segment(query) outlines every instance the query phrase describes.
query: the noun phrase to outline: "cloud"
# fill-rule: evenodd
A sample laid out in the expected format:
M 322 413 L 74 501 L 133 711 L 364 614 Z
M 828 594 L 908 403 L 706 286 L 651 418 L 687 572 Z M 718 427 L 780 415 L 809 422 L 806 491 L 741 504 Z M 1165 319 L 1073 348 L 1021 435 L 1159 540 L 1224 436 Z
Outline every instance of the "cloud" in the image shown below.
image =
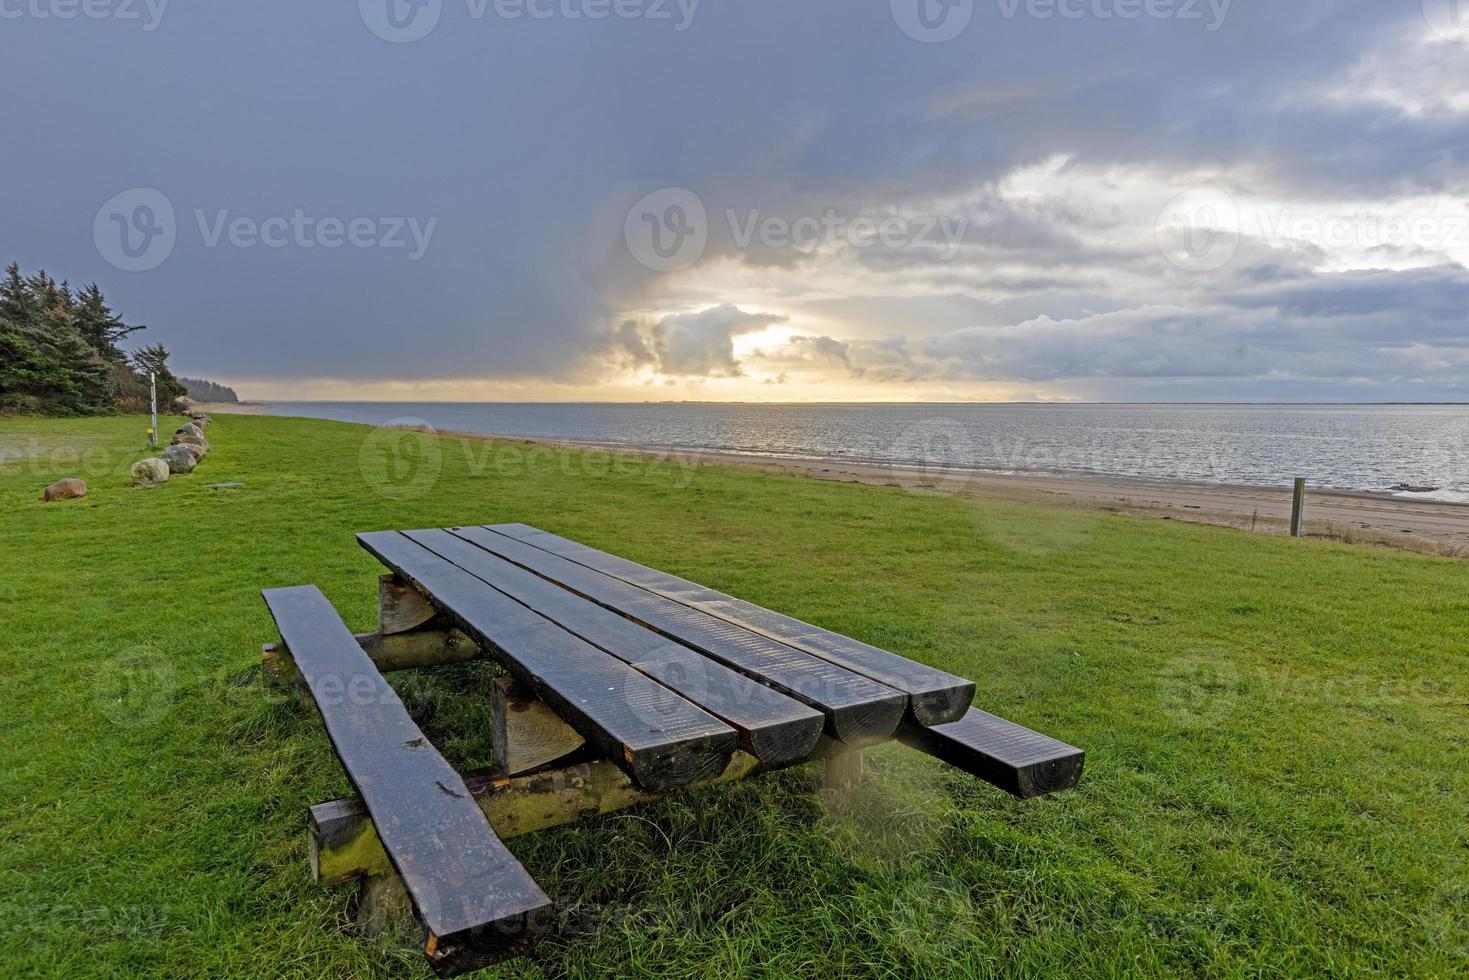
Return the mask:
M 746 312 L 728 303 L 700 311 L 667 316 L 653 326 L 648 340 L 627 337 L 627 322 L 619 329 L 618 342 L 625 349 L 634 342 L 647 355 L 641 363 L 652 364 L 660 374 L 678 376 L 737 377 L 742 374 L 741 364 L 735 355 L 733 340 L 736 336 L 760 331 L 771 325 L 786 322 L 787 318 L 781 315 Z
M 0 105 L 5 130 L 37 134 L 0 191 L 13 257 L 78 281 L 99 280 L 120 309 L 174 349 L 181 371 L 220 378 L 331 379 L 345 393 L 355 378 L 423 385 L 451 377 L 596 386 L 610 379 L 737 379 L 760 368 L 797 386 L 837 376 L 882 388 L 949 377 L 1115 382 L 1108 392 L 1126 396 L 1126 381 L 1307 375 L 1412 395 L 1424 378 L 1462 385 L 1455 308 L 1466 250 L 1439 243 L 1334 245 L 1306 234 L 1266 235 L 1257 214 L 1462 213 L 1469 194 L 1469 109 L 1462 87 L 1469 46 L 1433 33 L 1418 1 L 1316 0 L 1232 5 L 1218 31 L 1184 19 L 1004 16 L 999 4 L 976 4 L 971 28 L 945 45 L 921 45 L 902 33 L 884 2 L 758 0 L 703 6 L 688 31 L 662 31 L 656 23 L 504 23 L 457 14 L 416 45 L 377 44 L 347 10 L 266 0 L 172 21 L 165 32 L 113 36 L 18 20 L 0 79 L 48 96 Z M 192 225 L 195 208 L 263 221 L 299 208 L 318 218 L 438 218 L 431 248 L 414 263 L 399 249 L 207 248 Z M 741 219 L 941 215 L 968 222 L 958 249 L 825 244 L 808 251 L 737 242 L 728 211 Z M 89 240 L 97 205 L 130 186 L 159 188 L 180 214 L 178 247 L 159 270 L 125 277 L 104 263 Z M 1159 251 L 1154 222 L 1172 195 L 1202 185 L 1226 190 L 1241 206 L 1244 236 L 1227 266 L 1199 273 L 1171 265 Z M 629 205 L 662 186 L 694 189 L 708 210 L 709 246 L 692 269 L 661 274 L 637 264 L 623 238 Z M 779 322 L 813 339 L 740 357 L 737 338 Z M 129 86 L 108 85 L 108 66 L 121 56 L 130 63 Z
M 1042 317 L 1006 326 L 968 328 L 917 341 L 902 337 L 848 343 L 828 337 L 799 337 L 792 340 L 787 355 L 796 363 L 836 365 L 875 384 L 943 380 L 1110 381 L 1219 379 L 1261 381 L 1288 379 L 1335 380 L 1365 386 L 1442 387 L 1464 391 L 1469 359 L 1469 272 L 1456 265 L 1426 270 L 1346 273 L 1269 285 L 1221 296 L 1209 307 L 1146 306 L 1069 319 Z

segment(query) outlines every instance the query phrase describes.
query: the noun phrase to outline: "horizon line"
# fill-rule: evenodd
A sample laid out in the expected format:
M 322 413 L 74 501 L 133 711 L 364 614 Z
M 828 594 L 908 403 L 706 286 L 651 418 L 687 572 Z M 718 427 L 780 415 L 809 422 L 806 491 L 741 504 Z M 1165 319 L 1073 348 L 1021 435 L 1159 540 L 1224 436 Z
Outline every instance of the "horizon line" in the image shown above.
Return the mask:
M 403 405 L 550 405 L 565 406 L 588 405 L 734 405 L 796 407 L 828 405 L 890 407 L 937 405 L 952 406 L 1043 406 L 1047 407 L 1128 406 L 1255 406 L 1350 407 L 1397 406 L 1460 407 L 1469 406 L 1469 401 L 1430 400 L 1426 401 L 1392 400 L 1370 401 L 1211 400 L 1189 401 L 1171 400 L 1149 401 L 1065 401 L 1058 400 L 1002 401 L 872 401 L 850 400 L 807 401 L 703 400 L 637 400 L 465 401 L 438 399 L 241 399 L 236 404 L 245 405 L 300 404 L 343 405 L 380 404 Z M 211 403 L 201 399 L 200 404 Z

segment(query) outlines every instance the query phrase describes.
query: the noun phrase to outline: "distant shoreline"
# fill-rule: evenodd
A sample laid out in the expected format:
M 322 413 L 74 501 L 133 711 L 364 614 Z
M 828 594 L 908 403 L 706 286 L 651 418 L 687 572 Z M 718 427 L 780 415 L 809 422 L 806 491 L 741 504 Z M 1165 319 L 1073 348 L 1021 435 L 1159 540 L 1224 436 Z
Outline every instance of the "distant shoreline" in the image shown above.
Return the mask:
M 240 401 L 241 402 L 196 402 L 195 407 L 211 414 L 263 415 L 268 413 L 268 403 Z

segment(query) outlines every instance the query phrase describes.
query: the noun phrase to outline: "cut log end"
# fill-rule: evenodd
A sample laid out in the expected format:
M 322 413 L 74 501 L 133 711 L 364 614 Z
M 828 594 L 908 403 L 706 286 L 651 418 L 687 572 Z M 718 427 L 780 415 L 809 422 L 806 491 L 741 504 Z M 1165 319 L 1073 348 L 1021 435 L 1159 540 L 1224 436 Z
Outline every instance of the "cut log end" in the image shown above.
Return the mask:
M 692 739 L 675 747 L 660 746 L 647 750 L 624 747 L 626 770 L 638 787 L 652 793 L 664 792 L 717 777 L 727 768 L 738 746 L 735 732 L 725 729 L 697 739 Z
M 891 696 L 830 712 L 826 717 L 826 733 L 837 741 L 847 743 L 860 743 L 892 736 L 897 730 L 908 708 L 908 699 L 903 695 L 895 693 Z
M 916 724 L 928 727 L 956 722 L 963 718 L 969 709 L 974 697 L 976 685 L 971 682 L 963 684 L 932 689 L 909 694 L 909 710 Z
M 1043 796 L 1071 789 L 1078 785 L 1084 769 L 1085 754 L 1080 750 L 1018 769 L 1014 792 L 1019 798 L 1028 799 Z
M 824 727 L 824 717 L 818 712 L 813 711 L 789 721 L 741 734 L 742 748 L 757 758 L 766 769 L 794 765 L 809 759 L 822 735 Z
M 392 573 L 379 577 L 379 632 L 385 636 L 411 631 L 429 624 L 437 618 L 439 612 L 413 588 Z

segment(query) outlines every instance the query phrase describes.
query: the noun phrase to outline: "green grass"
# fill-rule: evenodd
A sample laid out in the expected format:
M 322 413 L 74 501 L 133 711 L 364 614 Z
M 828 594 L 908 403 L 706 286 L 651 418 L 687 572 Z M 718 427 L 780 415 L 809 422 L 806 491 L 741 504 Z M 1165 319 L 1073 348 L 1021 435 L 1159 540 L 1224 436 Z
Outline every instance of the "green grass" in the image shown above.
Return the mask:
M 376 563 L 353 542 L 353 531 L 501 521 L 531 522 L 978 680 L 977 704 L 1088 750 L 1080 790 L 1024 804 L 896 745 L 876 750 L 861 794 L 840 804 L 816 792 L 811 766 L 513 841 L 513 849 L 563 910 L 566 927 L 500 976 L 1370 975 L 1462 976 L 1469 967 L 1469 563 L 1164 522 L 663 463 L 395 434 L 328 422 L 224 416 L 207 433 L 217 448 L 194 474 L 149 491 L 127 488 L 126 466 L 144 454 L 141 420 L 0 421 L 0 841 L 0 966 L 8 976 L 429 976 L 410 945 L 361 938 L 351 927 L 352 889 L 318 890 L 307 882 L 304 809 L 348 790 L 317 719 L 259 688 L 259 644 L 274 638 L 259 588 L 316 582 L 357 630 L 373 627 Z M 456 766 L 484 764 L 483 667 L 398 677 L 408 704 Z M 87 499 L 43 506 L 40 489 L 70 474 L 89 480 Z

